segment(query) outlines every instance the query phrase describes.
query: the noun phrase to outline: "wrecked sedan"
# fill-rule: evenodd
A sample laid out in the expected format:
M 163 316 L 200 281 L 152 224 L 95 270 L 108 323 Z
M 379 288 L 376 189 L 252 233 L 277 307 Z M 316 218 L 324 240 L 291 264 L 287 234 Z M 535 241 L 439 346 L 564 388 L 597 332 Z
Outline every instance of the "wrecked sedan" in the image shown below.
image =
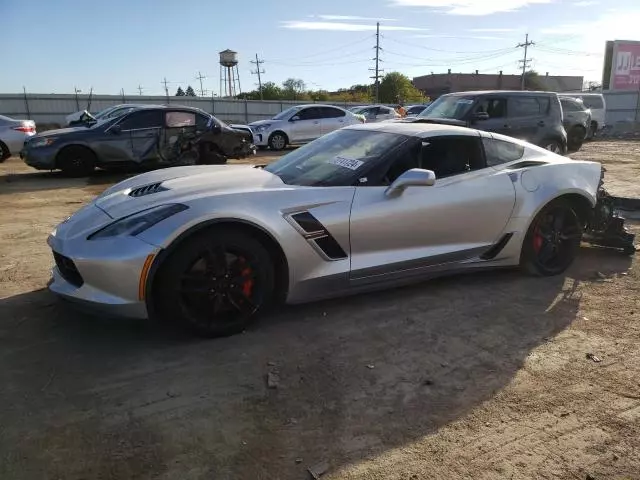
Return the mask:
M 167 106 L 147 106 L 136 108 L 123 115 L 71 128 L 47 131 L 31 138 L 24 146 L 21 156 L 27 164 L 39 170 L 61 170 L 69 176 L 87 176 L 97 167 L 105 169 L 138 167 L 153 168 L 167 166 L 201 164 L 223 164 L 230 158 L 243 158 L 255 152 L 251 134 L 233 129 L 206 112 L 195 108 Z
M 446 273 L 515 265 L 532 274 L 544 276 L 564 273 L 576 256 L 584 232 L 594 241 L 633 252 L 633 239 L 610 208 L 601 185 L 603 171 L 600 163 L 571 160 L 535 146 L 506 136 L 460 127 L 434 124 L 380 123 L 347 127 L 317 139 L 266 166 L 204 166 L 180 167 L 141 174 L 113 186 L 57 227 L 47 239 L 56 261 L 49 288 L 58 295 L 105 313 L 143 318 L 147 316 L 179 322 L 201 334 L 215 336 L 239 332 L 261 311 L 274 302 L 296 303 L 384 288 Z

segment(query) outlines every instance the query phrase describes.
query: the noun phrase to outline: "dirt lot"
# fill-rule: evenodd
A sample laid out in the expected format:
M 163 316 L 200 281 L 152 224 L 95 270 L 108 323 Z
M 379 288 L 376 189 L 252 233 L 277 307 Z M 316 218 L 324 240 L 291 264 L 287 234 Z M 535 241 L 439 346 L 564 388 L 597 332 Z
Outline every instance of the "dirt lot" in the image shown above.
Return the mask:
M 484 478 L 640 479 L 640 271 L 637 260 L 586 246 L 566 276 L 542 279 L 526 277 L 516 271 L 491 272 L 443 279 L 383 293 L 281 309 L 241 336 L 209 341 L 182 337 L 144 322 L 102 320 L 72 311 L 44 290 L 52 261 L 44 239 L 53 226 L 118 178 L 100 174 L 87 181 L 66 179 L 54 174 L 34 172 L 12 158 L 0 167 L 0 429 L 0 479 L 309 479 L 306 468 L 327 461 L 323 479 L 424 479 Z M 608 166 L 608 186 L 618 195 L 640 197 L 640 142 L 599 142 L 586 145 L 575 157 L 601 160 Z M 279 374 L 279 388 L 268 389 L 264 379 L 269 372 Z M 601 363 L 585 358 L 587 352 L 601 357 Z M 631 224 L 640 234 L 640 223 Z

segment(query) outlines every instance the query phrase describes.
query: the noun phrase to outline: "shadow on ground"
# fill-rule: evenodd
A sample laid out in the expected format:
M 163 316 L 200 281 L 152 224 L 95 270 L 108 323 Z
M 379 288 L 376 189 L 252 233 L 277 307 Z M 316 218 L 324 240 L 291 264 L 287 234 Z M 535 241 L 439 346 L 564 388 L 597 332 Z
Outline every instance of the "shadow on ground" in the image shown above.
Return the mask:
M 305 478 L 306 467 L 327 460 L 332 471 L 392 448 L 409 444 L 470 411 L 509 383 L 531 350 L 565 329 L 576 316 L 580 302 L 579 283 L 602 281 L 630 268 L 630 259 L 610 252 L 585 248 L 567 277 L 531 278 L 511 270 L 445 278 L 405 288 L 285 309 L 269 315 L 246 333 L 225 339 L 206 341 L 182 336 L 144 322 L 109 321 L 78 314 L 42 290 L 0 300 L 0 382 L 3 386 L 0 409 L 0 479 L 56 478 L 74 479 L 185 478 L 281 479 Z M 279 377 L 277 388 L 267 388 L 265 378 L 270 371 Z

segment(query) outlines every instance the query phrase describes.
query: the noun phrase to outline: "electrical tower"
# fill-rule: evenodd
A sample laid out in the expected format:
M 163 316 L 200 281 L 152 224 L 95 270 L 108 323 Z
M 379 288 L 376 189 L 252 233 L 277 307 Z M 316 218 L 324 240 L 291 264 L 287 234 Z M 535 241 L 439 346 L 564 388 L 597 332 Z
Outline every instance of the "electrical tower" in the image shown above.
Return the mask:
M 202 75 L 199 71 L 198 74 L 198 76 L 194 77 L 199 80 L 200 84 L 200 96 L 204 96 L 204 92 L 202 80 L 207 78 L 207 77 Z
M 376 44 L 374 48 L 376 52 L 374 60 L 375 60 L 375 69 L 368 69 L 375 72 L 375 75 L 369 78 L 374 79 L 375 97 L 375 102 L 378 103 L 379 101 L 379 80 L 380 74 L 384 71 L 379 69 L 379 63 L 380 61 L 379 56 L 379 52 L 382 50 L 379 44 L 380 37 L 379 30 L 380 24 L 381 23 L 377 22 L 376 27 Z
M 139 91 L 139 95 L 142 96 L 143 88 L 140 84 L 137 88 Z
M 258 83 L 260 98 L 260 100 L 263 100 L 262 84 L 261 79 L 261 74 L 265 73 L 264 69 L 260 70 L 260 65 L 264 63 L 264 60 L 259 60 L 258 56 L 257 52 L 255 57 L 256 59 L 255 61 L 251 61 L 249 62 L 256 65 L 256 69 L 255 71 L 251 70 L 251 74 L 256 74 L 258 78 Z
M 521 90 L 525 90 L 525 78 L 526 70 L 531 60 L 527 58 L 528 47 L 536 44 L 532 41 L 529 41 L 528 32 L 525 38 L 525 42 L 517 45 L 517 47 L 524 47 L 524 55 L 523 60 L 519 60 L 522 64 L 521 86 Z
M 169 99 L 168 82 L 165 76 L 162 82 L 161 82 L 164 86 L 166 96 L 167 100 L 167 103 L 169 103 Z

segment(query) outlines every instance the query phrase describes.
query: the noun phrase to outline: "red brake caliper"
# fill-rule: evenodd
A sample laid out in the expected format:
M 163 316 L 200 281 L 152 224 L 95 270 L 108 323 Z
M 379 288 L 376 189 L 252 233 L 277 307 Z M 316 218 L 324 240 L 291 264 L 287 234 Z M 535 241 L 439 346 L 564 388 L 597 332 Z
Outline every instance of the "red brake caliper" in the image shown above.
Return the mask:
M 252 269 L 246 265 L 246 260 L 242 257 L 239 259 L 242 266 L 241 275 L 244 280 L 242 284 L 242 290 L 245 297 L 249 298 L 251 295 L 254 283 L 251 277 Z
M 535 252 L 538 253 L 542 247 L 543 239 L 539 232 L 539 227 L 536 227 L 534 231 L 533 240 L 533 247 Z

